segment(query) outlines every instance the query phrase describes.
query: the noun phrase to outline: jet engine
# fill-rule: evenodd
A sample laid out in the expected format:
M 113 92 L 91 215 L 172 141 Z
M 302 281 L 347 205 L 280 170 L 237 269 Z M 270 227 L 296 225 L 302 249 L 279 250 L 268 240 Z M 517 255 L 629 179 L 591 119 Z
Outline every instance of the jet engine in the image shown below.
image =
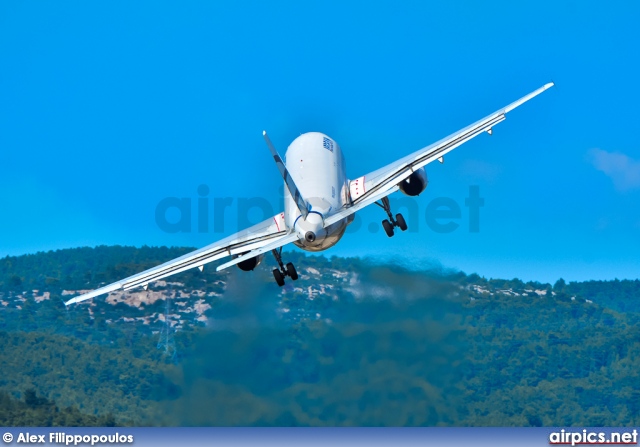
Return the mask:
M 237 264 L 238 268 L 244 271 L 251 271 L 255 269 L 259 265 L 263 259 L 264 255 L 260 254 L 252 258 L 247 259 Z M 246 253 L 241 253 L 243 254 L 233 255 L 234 258 L 244 255 Z
M 410 176 L 398 184 L 399 189 L 406 195 L 411 196 L 417 196 L 427 188 L 428 181 L 426 172 L 424 168 L 420 168 L 412 173 Z

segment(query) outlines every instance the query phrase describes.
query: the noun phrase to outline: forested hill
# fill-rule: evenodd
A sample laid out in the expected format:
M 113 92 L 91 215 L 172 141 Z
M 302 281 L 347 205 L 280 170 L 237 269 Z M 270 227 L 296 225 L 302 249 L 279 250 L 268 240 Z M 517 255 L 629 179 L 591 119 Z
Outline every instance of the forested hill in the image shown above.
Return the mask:
M 25 402 L 25 391 L 32 390 L 62 408 L 74 408 L 93 419 L 78 419 L 78 426 L 103 421 L 149 425 L 633 425 L 640 423 L 640 385 L 637 374 L 640 367 L 640 280 L 548 284 L 486 278 L 440 269 L 419 272 L 354 258 L 307 257 L 293 252 L 285 257 L 297 265 L 301 279 L 278 289 L 271 275 L 272 261 L 269 257 L 252 273 L 233 268 L 216 274 L 214 265 L 206 266 L 203 274 L 197 269 L 151 284 L 148 290 L 117 293 L 65 308 L 63 301 L 78 293 L 122 278 L 188 252 L 191 248 L 115 247 L 68 249 L 0 259 L 0 389 L 13 397 L 0 399 L 16 411 L 16 398 Z
M 103 426 L 112 427 L 116 425 L 114 417 L 111 413 L 101 417 L 83 414 L 76 407 L 59 408 L 54 401 L 38 396 L 34 389 L 27 389 L 23 394 L 23 401 L 12 398 L 6 391 L 0 391 L 0 426 L 4 427 L 19 426 L 61 427 L 72 426 Z
M 68 290 L 92 289 L 103 283 L 113 282 L 194 250 L 190 247 L 157 247 L 99 246 L 94 248 L 86 247 L 45 252 L 20 256 L 8 256 L 0 259 L 0 292 L 8 293 L 34 289 L 54 292 Z M 466 276 L 462 272 L 435 272 L 463 282 L 497 290 L 509 290 L 522 294 L 532 289 L 553 291 L 581 297 L 618 311 L 640 312 L 640 280 L 587 281 L 566 283 L 561 278 L 554 285 L 535 282 L 524 283 L 519 280 L 487 279 L 476 274 Z M 298 253 L 291 253 L 289 257 L 303 269 L 307 266 L 333 267 L 337 269 L 357 269 L 359 265 L 368 263 L 357 258 L 342 258 L 306 257 Z M 181 275 L 179 281 L 194 286 L 206 280 L 215 281 L 219 276 L 214 273 L 217 262 L 209 265 L 204 274 L 194 269 Z

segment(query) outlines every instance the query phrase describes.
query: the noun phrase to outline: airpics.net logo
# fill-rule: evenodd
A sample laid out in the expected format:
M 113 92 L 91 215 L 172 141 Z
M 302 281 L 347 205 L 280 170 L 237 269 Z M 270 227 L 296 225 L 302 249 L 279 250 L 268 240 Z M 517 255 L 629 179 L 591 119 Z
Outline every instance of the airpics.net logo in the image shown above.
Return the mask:
M 275 205 L 263 197 L 210 197 L 210 187 L 204 184 L 197 187 L 197 198 L 187 197 L 167 197 L 159 201 L 155 209 L 155 222 L 160 230 L 167 233 L 226 233 L 229 225 L 236 231 L 240 231 L 258 223 L 271 218 L 282 211 L 282 204 Z M 480 209 L 486 204 L 478 185 L 470 185 L 465 199 L 459 200 L 449 197 L 438 197 L 434 198 L 403 196 L 389 198 L 392 214 L 401 213 L 407 224 L 407 232 L 416 233 L 427 229 L 435 233 L 443 234 L 461 230 L 476 233 L 480 232 Z M 379 220 L 367 223 L 361 216 L 361 211 L 355 213 L 354 220 L 347 228 L 346 233 L 365 231 L 374 235 L 382 230 L 381 221 L 387 216 L 384 210 L 380 208 Z
M 572 431 L 563 429 L 557 432 L 552 432 L 549 436 L 549 445 L 569 445 L 573 446 L 580 445 L 637 445 L 638 441 L 638 434 L 636 429 L 624 432 L 612 432 L 596 431 L 584 429 L 580 431 Z

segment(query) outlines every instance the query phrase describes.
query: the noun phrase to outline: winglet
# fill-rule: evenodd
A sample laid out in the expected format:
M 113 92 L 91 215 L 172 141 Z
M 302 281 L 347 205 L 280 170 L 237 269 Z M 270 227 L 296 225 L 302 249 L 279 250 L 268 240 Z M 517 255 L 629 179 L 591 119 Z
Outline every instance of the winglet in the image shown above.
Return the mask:
M 285 165 L 269 138 L 266 131 L 263 131 L 263 136 L 269 148 L 279 170 L 281 175 L 303 218 L 306 219 L 309 209 L 307 203 L 301 195 L 299 190 L 289 173 Z
M 527 95 L 514 102 L 507 106 L 503 109 L 503 113 L 507 113 L 536 96 L 548 89 L 554 86 L 554 82 L 550 82 L 541 87 Z

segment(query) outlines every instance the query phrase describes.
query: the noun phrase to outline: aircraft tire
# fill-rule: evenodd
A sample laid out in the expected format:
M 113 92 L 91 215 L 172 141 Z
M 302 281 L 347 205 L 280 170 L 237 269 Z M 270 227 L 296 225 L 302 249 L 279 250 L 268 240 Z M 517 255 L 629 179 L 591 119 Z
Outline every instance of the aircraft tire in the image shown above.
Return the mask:
M 284 277 L 281 272 L 277 269 L 274 269 L 273 271 L 273 275 L 277 284 L 281 287 L 284 286 L 285 282 Z
M 294 281 L 298 279 L 298 275 L 294 265 L 290 262 L 286 264 L 286 269 L 289 277 Z
M 382 225 L 388 237 L 392 237 L 394 235 L 394 231 L 393 226 L 389 221 L 389 220 L 386 219 L 382 221 Z
M 396 221 L 397 225 L 402 231 L 406 231 L 408 227 L 404 218 L 400 213 L 396 214 Z

